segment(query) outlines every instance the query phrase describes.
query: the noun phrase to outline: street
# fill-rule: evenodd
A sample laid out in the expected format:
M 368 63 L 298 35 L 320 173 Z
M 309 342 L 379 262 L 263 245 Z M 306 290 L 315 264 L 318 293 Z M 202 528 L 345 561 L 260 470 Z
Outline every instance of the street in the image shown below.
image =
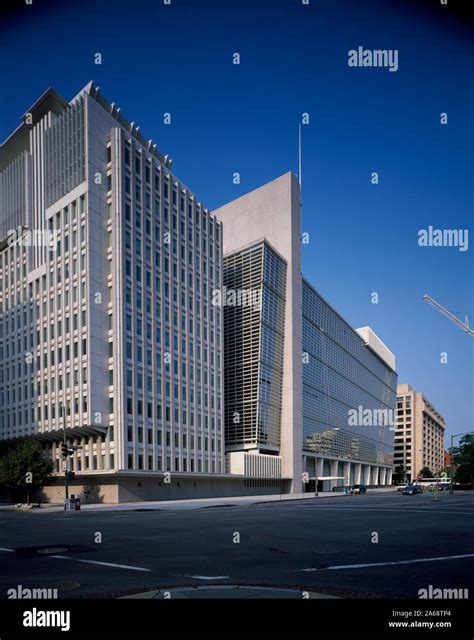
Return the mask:
M 346 598 L 418 598 L 418 590 L 432 588 L 467 589 L 474 595 L 474 492 L 440 493 L 438 501 L 429 494 L 403 496 L 396 492 L 376 495 L 365 495 L 232 506 L 213 506 L 187 511 L 126 511 L 63 513 L 0 512 L 0 598 L 8 598 L 8 589 L 29 588 L 58 589 L 58 597 L 115 597 L 155 589 L 183 586 L 236 585 L 286 587 Z M 215 597 L 225 597 L 225 591 L 215 590 Z

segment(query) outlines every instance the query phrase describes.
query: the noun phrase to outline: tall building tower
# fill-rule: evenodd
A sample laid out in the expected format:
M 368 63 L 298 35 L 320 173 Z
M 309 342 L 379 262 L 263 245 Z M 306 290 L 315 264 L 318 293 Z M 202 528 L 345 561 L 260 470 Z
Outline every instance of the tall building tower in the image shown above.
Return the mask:
M 223 310 L 212 304 L 211 292 L 222 287 L 222 225 L 171 172 L 171 162 L 126 119 L 114 104 L 108 104 L 91 81 L 70 103 L 49 88 L 24 115 L 22 122 L 0 148 L 0 440 L 36 438 L 55 462 L 57 472 L 61 474 L 60 446 L 63 438 L 77 447 L 69 465 L 78 477 L 76 490 L 109 501 L 179 495 L 200 493 L 198 478 L 219 477 L 224 471 L 223 390 Z M 63 499 L 60 485 L 44 488 L 52 500 Z M 161 482 L 166 471 L 175 476 L 168 486 Z
M 394 459 L 395 466 L 404 465 L 408 481 L 415 481 L 423 467 L 428 467 L 436 477 L 444 468 L 445 464 L 444 457 L 445 421 L 443 417 L 421 392 L 417 392 L 408 384 L 399 384 L 397 388 L 397 419 L 395 436 Z
M 226 451 L 242 450 L 279 453 L 280 447 L 283 362 L 285 296 L 286 286 L 286 262 L 265 240 L 242 251 L 227 255 L 224 261 L 224 293 L 226 297 L 224 308 L 224 355 L 225 429 Z
M 394 356 L 369 326 L 355 330 L 304 278 L 303 283 L 303 443 L 304 465 L 310 477 L 319 483 L 319 490 L 329 490 L 339 484 L 391 485 L 393 466 L 394 421 L 397 377 Z
M 363 483 L 373 485 L 391 485 L 393 466 L 394 416 L 396 397 L 395 357 L 369 327 L 354 330 L 301 275 L 300 187 L 294 175 L 288 173 L 214 211 L 224 225 L 224 285 L 269 291 L 261 310 L 225 309 L 225 408 L 226 446 L 232 470 L 254 473 L 258 467 L 262 476 L 274 477 L 281 465 L 282 485 L 285 491 L 302 491 L 302 476 L 310 480 L 306 489 L 331 490 L 336 484 Z M 372 420 L 351 424 L 350 411 L 372 415 Z M 266 256 L 276 275 L 267 277 L 264 265 Z M 241 412 L 246 416 L 243 421 L 235 423 Z
M 301 294 L 300 196 L 299 185 L 293 173 L 289 172 L 275 180 L 233 201 L 214 211 L 215 216 L 222 221 L 224 228 L 224 253 L 227 265 L 246 259 L 245 255 L 256 245 L 261 248 L 269 266 L 275 264 L 274 270 L 280 273 L 276 287 L 270 276 L 263 275 L 263 281 L 269 294 L 268 299 L 263 296 L 263 307 L 262 322 L 269 328 L 265 331 L 268 338 L 277 338 L 272 346 L 268 341 L 260 341 L 259 374 L 254 378 L 253 393 L 260 393 L 260 408 L 269 407 L 264 395 L 269 391 L 277 392 L 275 371 L 271 372 L 266 369 L 271 349 L 276 349 L 275 367 L 279 367 L 280 337 L 283 333 L 283 355 L 280 399 L 281 415 L 274 411 L 264 419 L 270 432 L 279 433 L 278 451 L 275 451 L 275 438 L 273 451 L 281 457 L 281 475 L 287 491 L 301 492 L 302 459 L 301 452 L 302 443 Z M 248 379 L 254 366 L 249 359 L 245 358 L 242 366 L 237 365 L 233 371 L 226 368 L 226 381 L 242 376 Z M 272 460 L 261 459 L 262 474 L 274 475 L 280 467 Z M 253 323 L 239 323 L 243 333 L 242 344 L 247 344 L 251 339 Z M 229 396 L 230 401 L 239 403 L 248 400 L 242 389 L 236 388 L 241 398 Z M 232 433 L 231 416 L 227 413 L 226 426 L 228 433 Z M 258 458 L 247 458 L 247 464 L 257 464 Z M 280 310 L 283 304 L 283 327 L 280 323 Z M 246 442 L 240 441 L 241 448 L 246 449 Z M 256 287 L 261 289 L 262 283 L 258 280 Z M 285 274 L 285 285 L 282 281 L 283 269 Z M 273 379 L 268 385 L 269 372 Z M 226 366 L 234 367 L 233 363 L 229 361 Z M 271 403 L 275 407 L 277 403 L 274 398 Z M 226 273 L 231 278 L 232 269 Z

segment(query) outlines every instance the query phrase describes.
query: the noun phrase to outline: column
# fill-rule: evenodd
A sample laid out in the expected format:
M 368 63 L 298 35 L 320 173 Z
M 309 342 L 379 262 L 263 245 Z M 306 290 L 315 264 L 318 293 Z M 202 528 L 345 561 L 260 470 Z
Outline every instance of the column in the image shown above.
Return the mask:
M 361 463 L 354 463 L 354 471 L 353 484 L 361 484 Z
M 384 486 L 386 485 L 386 471 L 387 471 L 386 467 L 381 467 L 380 470 L 380 484 Z
M 372 483 L 373 485 L 377 485 L 380 483 L 379 478 L 379 473 L 380 467 L 378 466 L 373 466 L 372 469 Z
M 337 460 L 331 460 L 330 463 L 330 467 L 331 471 L 329 475 L 334 476 L 340 475 L 338 473 L 338 468 L 339 464 Z M 336 480 L 331 480 L 329 484 L 329 487 L 331 491 L 333 487 L 338 485 L 338 481 Z
M 363 465 L 363 484 L 368 485 L 370 484 L 370 465 Z
M 323 458 L 318 458 L 320 457 L 316 458 L 316 477 L 318 478 L 323 476 L 324 460 Z
M 387 468 L 387 477 L 386 484 L 389 486 L 391 486 L 392 482 L 393 468 L 391 467 L 389 468 Z
M 351 483 L 351 463 L 349 462 L 344 462 L 343 466 L 344 468 L 344 473 L 343 471 L 344 479 L 344 483 L 343 481 L 344 486 L 349 486 Z

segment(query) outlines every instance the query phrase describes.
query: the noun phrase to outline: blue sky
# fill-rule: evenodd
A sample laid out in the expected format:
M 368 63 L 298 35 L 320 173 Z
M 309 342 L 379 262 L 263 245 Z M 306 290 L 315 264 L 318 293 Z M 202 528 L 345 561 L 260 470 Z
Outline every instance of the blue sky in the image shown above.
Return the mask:
M 456 1 L 449 0 L 449 6 L 413 0 L 339 0 L 335 2 L 311 0 L 309 7 L 296 0 L 174 0 L 166 7 L 160 0 L 55 2 L 35 0 L 30 7 L 20 2 L 16 11 L 4 15 L 0 29 L 0 69 L 4 96 L 0 96 L 0 139 L 4 139 L 18 125 L 21 115 L 49 85 L 70 100 L 91 78 L 100 85 L 102 93 L 174 160 L 173 170 L 211 210 L 290 170 L 297 172 L 297 130 L 302 112 L 310 112 L 310 124 L 303 127 L 303 158 L 302 227 L 310 236 L 310 244 L 303 247 L 303 271 L 313 284 L 353 326 L 371 325 L 396 356 L 400 382 L 407 382 L 426 395 L 448 420 L 447 434 L 473 430 L 473 340 L 420 299 L 427 292 L 451 310 L 468 313 L 474 326 L 473 249 L 462 253 L 456 247 L 424 248 L 417 246 L 418 231 L 429 226 L 462 230 L 471 227 L 473 207 L 473 71 L 472 28 L 456 14 Z M 348 67 L 348 51 L 359 46 L 369 49 L 398 49 L 399 70 Z M 171 112 L 172 125 L 163 125 L 163 112 Z M 440 126 L 440 112 L 448 113 L 448 125 Z M 379 172 L 379 185 L 371 185 L 370 174 Z M 241 65 L 232 65 L 232 53 L 240 53 Z M 241 185 L 233 184 L 232 173 L 241 173 Z M 102 65 L 94 65 L 94 53 L 102 53 Z M 379 304 L 371 304 L 370 293 L 378 292 Z M 448 364 L 440 364 L 440 352 L 448 353 Z

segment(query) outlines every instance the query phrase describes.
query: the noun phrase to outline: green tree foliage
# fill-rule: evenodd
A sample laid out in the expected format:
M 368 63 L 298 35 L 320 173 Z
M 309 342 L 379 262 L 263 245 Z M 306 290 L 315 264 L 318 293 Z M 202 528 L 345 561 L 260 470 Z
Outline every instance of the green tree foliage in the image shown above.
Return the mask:
M 40 445 L 36 442 L 32 440 L 27 440 L 7 450 L 0 458 L 0 484 L 12 490 L 22 490 L 26 502 L 29 502 L 31 496 L 36 488 L 41 487 L 47 484 L 51 481 L 53 473 L 53 461 L 43 457 Z
M 460 439 L 459 446 L 452 449 L 453 461 L 458 466 L 455 477 L 455 481 L 464 484 L 470 483 L 474 490 L 474 433 L 470 433 L 465 435 Z
M 418 475 L 420 475 L 424 478 L 433 478 L 434 476 L 432 472 L 429 467 L 424 466 L 421 470 Z
M 406 470 L 403 464 L 400 464 L 395 467 L 393 479 L 394 484 L 399 484 L 406 481 L 407 476 L 406 474 Z

